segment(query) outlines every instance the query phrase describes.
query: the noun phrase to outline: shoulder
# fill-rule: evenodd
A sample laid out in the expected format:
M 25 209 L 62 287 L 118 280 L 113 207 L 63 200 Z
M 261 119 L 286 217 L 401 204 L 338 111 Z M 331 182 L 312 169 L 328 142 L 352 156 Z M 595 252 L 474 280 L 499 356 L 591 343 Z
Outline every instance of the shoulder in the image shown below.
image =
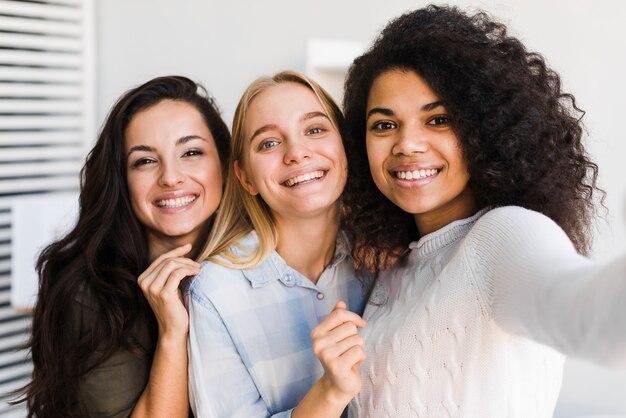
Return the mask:
M 241 270 L 229 267 L 217 262 L 209 261 L 203 261 L 201 265 L 199 273 L 193 278 L 190 288 L 194 290 L 201 288 L 208 288 L 229 282 L 234 277 L 241 276 Z
M 196 293 L 203 291 L 215 290 L 225 286 L 234 286 L 239 284 L 240 279 L 243 279 L 245 270 L 232 266 L 227 258 L 218 255 L 214 261 L 205 261 L 201 263 L 200 272 L 191 281 L 189 285 L 189 292 Z M 255 231 L 252 231 L 228 248 L 235 257 L 244 257 L 258 248 L 258 238 Z
M 66 318 L 71 325 L 77 339 L 90 332 L 97 327 L 101 309 L 97 298 L 91 288 L 85 283 L 81 283 L 77 288 L 75 293 L 66 306 L 67 312 Z
M 476 225 L 483 224 L 491 224 L 495 226 L 513 226 L 521 224 L 527 226 L 535 224 L 539 224 L 554 223 L 551 219 L 539 212 L 517 206 L 502 206 L 487 211 L 477 220 Z
M 465 241 L 465 248 L 469 251 L 474 263 L 484 260 L 488 260 L 492 263 L 505 263 L 509 264 L 517 262 L 523 265 L 539 258 L 543 260 L 553 257 L 568 256 L 576 253 L 571 241 L 564 231 L 550 218 L 538 212 L 515 206 L 507 206 L 493 209 L 486 212 L 478 219 L 468 234 Z
M 516 206 L 505 206 L 492 209 L 484 213 L 476 222 L 469 235 L 476 239 L 489 240 L 496 243 L 521 241 L 521 242 L 540 238 L 549 240 L 552 238 L 557 240 L 568 239 L 562 229 L 551 219 L 542 213 Z
M 93 311 L 99 311 L 99 303 L 96 297 L 92 288 L 83 282 L 78 285 L 77 290 L 72 301 L 74 305 L 80 309 L 85 309 Z

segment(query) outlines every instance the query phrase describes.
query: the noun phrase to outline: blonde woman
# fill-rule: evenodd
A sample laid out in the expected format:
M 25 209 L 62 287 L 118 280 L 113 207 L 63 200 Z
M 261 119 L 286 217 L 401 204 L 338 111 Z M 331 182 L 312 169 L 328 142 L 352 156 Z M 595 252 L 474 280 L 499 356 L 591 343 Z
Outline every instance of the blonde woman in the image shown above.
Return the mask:
M 248 87 L 238 105 L 233 123 L 232 160 L 221 208 L 213 231 L 201 256 L 205 261 L 185 295 L 190 317 L 190 352 L 189 375 L 191 405 L 196 416 L 205 417 L 317 417 L 341 413 L 347 403 L 361 388 L 357 366 L 364 361 L 363 341 L 355 329 L 365 325 L 359 316 L 364 306 L 364 291 L 354 272 L 348 242 L 339 228 L 340 196 L 347 180 L 347 162 L 341 136 L 342 114 L 328 94 L 314 82 L 296 72 L 283 72 L 271 77 L 259 78 Z M 322 326 L 329 331 L 312 349 L 310 332 L 330 313 Z

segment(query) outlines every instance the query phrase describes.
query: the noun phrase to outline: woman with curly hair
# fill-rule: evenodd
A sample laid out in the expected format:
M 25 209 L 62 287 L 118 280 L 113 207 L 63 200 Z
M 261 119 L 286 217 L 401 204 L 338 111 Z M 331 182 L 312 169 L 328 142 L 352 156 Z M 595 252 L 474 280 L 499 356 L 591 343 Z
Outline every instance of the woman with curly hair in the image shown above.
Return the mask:
M 551 417 L 560 388 L 564 354 L 626 367 L 626 258 L 602 265 L 585 258 L 590 246 L 589 227 L 595 213 L 594 202 L 604 193 L 596 187 L 597 167 L 587 156 L 582 141 L 581 113 L 572 96 L 561 91 L 559 75 L 547 67 L 541 55 L 527 51 L 520 41 L 508 35 L 505 27 L 482 13 L 470 16 L 453 7 L 430 6 L 406 14 L 389 23 L 372 47 L 352 64 L 346 84 L 345 107 L 349 138 L 347 150 L 350 172 L 344 201 L 349 209 L 344 223 L 354 242 L 353 255 L 361 266 L 380 273 L 363 318 L 368 322 L 363 332 L 367 359 L 361 368 L 363 389 L 350 406 L 351 417 Z
M 126 92 L 113 107 L 82 170 L 78 220 L 73 230 L 41 252 L 37 265 L 40 281 L 38 300 L 34 312 L 30 346 L 34 368 L 31 382 L 24 390 L 29 417 L 187 417 L 189 413 L 187 385 L 187 340 L 189 320 L 178 287 L 184 277 L 199 273 L 199 264 L 192 260 L 206 239 L 222 194 L 223 173 L 229 150 L 230 134 L 213 101 L 202 87 L 185 77 L 168 76 L 156 78 Z

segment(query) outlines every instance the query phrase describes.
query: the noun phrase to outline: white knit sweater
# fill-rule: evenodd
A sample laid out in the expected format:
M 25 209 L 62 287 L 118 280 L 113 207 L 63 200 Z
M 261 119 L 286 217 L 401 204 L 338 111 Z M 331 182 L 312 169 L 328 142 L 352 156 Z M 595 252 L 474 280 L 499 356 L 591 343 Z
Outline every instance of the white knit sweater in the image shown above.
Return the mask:
M 368 359 L 361 367 L 363 389 L 350 405 L 350 418 L 457 417 L 524 418 L 551 417 L 561 385 L 563 354 L 581 357 L 609 365 L 626 366 L 626 259 L 622 258 L 608 264 L 601 265 L 577 254 L 566 234 L 553 222 L 541 214 L 517 207 L 504 207 L 488 211 L 482 211 L 470 218 L 454 222 L 410 245 L 411 252 L 400 267 L 382 274 L 363 317 L 369 322 L 363 332 Z

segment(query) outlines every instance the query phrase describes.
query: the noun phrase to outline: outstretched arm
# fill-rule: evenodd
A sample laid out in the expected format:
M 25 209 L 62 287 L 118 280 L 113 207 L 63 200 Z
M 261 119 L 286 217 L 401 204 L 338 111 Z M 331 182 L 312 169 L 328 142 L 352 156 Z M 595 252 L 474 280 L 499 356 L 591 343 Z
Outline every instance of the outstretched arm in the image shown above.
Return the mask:
M 612 366 L 626 367 L 626 258 L 622 257 L 610 263 L 597 263 L 577 253 L 564 231 L 550 219 L 538 213 L 519 208 L 500 208 L 489 212 L 482 217 L 474 228 L 470 242 L 473 251 L 469 252 L 467 262 L 471 269 L 476 269 L 474 277 L 487 281 L 485 288 L 490 289 L 487 305 L 491 306 L 495 320 L 504 329 L 511 333 L 523 335 L 554 348 L 565 354 Z

